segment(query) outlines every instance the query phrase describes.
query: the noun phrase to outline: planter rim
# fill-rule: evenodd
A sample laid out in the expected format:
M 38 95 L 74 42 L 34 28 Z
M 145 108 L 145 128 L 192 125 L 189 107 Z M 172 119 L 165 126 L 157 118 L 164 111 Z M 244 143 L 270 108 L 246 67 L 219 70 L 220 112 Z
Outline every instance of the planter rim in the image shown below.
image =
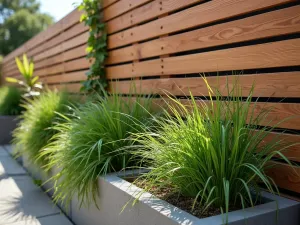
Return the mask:
M 17 118 L 21 115 L 0 115 L 0 119 L 7 118 Z
M 129 182 L 122 178 L 131 175 L 135 176 L 146 170 L 136 169 L 138 170 L 130 170 L 113 173 L 107 175 L 98 179 L 103 179 L 121 190 L 126 193 L 134 199 L 135 199 L 139 196 L 138 202 L 141 202 L 145 204 L 149 207 L 179 224 L 187 225 L 188 224 L 199 225 L 214 224 L 218 225 L 224 224 L 225 215 L 218 215 L 205 218 L 200 218 L 196 217 L 185 211 L 180 209 L 165 201 L 158 198 L 154 195 L 148 192 L 141 193 L 142 189 Z M 289 199 L 285 198 L 263 191 L 262 194 L 262 198 L 266 198 L 267 202 L 253 207 L 233 211 L 228 213 L 228 223 L 238 222 L 243 220 L 262 215 L 276 212 L 280 210 L 295 206 L 300 205 L 300 203 Z

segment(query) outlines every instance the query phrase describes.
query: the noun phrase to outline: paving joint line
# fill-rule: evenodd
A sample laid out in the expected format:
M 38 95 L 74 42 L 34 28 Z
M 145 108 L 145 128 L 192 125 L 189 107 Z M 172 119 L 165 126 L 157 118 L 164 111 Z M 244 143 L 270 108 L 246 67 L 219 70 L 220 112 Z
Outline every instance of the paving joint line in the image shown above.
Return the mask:
M 60 212 L 56 212 L 58 213 L 53 213 L 48 215 L 40 216 L 35 217 L 38 219 L 52 216 L 59 215 L 62 213 Z

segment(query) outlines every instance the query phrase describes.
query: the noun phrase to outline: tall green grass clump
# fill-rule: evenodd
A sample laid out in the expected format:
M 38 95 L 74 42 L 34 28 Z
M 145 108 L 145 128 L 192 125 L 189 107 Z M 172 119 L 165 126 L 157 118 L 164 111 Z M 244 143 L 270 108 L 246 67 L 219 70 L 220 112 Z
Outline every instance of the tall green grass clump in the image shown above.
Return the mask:
M 5 86 L 0 88 L 0 115 L 9 115 L 11 116 L 16 115 L 20 115 L 22 109 L 21 105 L 22 95 L 21 91 L 17 88 L 12 86 Z
M 140 144 L 139 149 L 136 153 L 151 172 L 142 175 L 138 182 L 142 182 L 145 191 L 169 189 L 172 193 L 194 198 L 194 204 L 190 206 L 192 210 L 197 209 L 203 212 L 212 207 L 217 208 L 227 215 L 231 207 L 239 207 L 243 208 L 255 205 L 261 192 L 260 183 L 272 193 L 277 192 L 276 186 L 264 171 L 271 165 L 271 158 L 276 155 L 289 163 L 288 159 L 282 155 L 282 151 L 289 146 L 284 148 L 279 139 L 266 143 L 262 140 L 273 130 L 272 126 L 273 122 L 267 119 L 270 110 L 259 113 L 254 110 L 256 102 L 252 102 L 253 88 L 246 99 L 242 99 L 242 91 L 237 82 L 231 90 L 227 85 L 228 96 L 224 98 L 217 89 L 213 90 L 207 83 L 210 96 L 216 96 L 205 100 L 197 100 L 192 96 L 190 101 L 186 104 L 170 96 L 166 102 L 166 109 L 162 118 L 158 119 L 158 128 L 156 132 L 145 130 L 141 133 L 134 135 Z M 253 198 L 252 192 L 255 192 L 257 198 Z M 268 126 L 260 128 L 261 123 Z
M 54 136 L 54 142 L 49 145 L 46 152 L 50 160 L 48 168 L 58 165 L 62 170 L 52 178 L 56 182 L 55 191 L 55 200 L 68 203 L 73 196 L 77 196 L 81 204 L 85 204 L 96 203 L 96 198 L 99 192 L 98 177 L 106 174 L 112 172 L 120 171 L 128 167 L 135 165 L 136 161 L 132 160 L 131 150 L 133 143 L 129 138 L 131 133 L 141 132 L 141 125 L 147 125 L 150 121 L 151 114 L 149 113 L 151 106 L 151 98 L 145 96 L 124 98 L 114 94 L 110 96 L 104 94 L 104 97 L 97 97 L 96 100 L 88 102 L 82 107 L 74 109 L 73 116 L 69 117 L 65 117 L 66 123 L 55 126 L 53 129 L 59 132 Z
M 31 162 L 37 165 L 42 166 L 47 163 L 47 158 L 43 157 L 38 157 L 39 152 L 48 144 L 53 135 L 55 135 L 56 131 L 50 128 L 56 123 L 60 123 L 60 119 L 57 113 L 62 113 L 60 114 L 68 113 L 68 105 L 71 99 L 67 93 L 48 90 L 42 94 L 38 97 L 32 99 L 28 99 L 26 104 L 24 105 L 25 111 L 20 117 L 21 121 L 16 129 L 13 133 L 13 142 L 20 154 L 25 154 Z

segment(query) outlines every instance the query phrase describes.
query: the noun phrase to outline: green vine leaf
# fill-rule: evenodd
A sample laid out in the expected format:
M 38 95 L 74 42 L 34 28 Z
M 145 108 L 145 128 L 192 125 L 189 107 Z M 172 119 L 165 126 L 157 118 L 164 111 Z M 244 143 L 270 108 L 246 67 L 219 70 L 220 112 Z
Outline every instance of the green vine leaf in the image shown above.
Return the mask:
M 83 0 L 78 9 L 84 11 L 80 18 L 80 22 L 82 22 L 89 27 L 89 37 L 87 42 L 87 46 L 86 50 L 88 59 L 95 59 L 89 70 L 86 74 L 87 80 L 82 82 L 81 91 L 87 92 L 91 92 L 105 89 L 107 85 L 106 75 L 104 65 L 106 59 L 108 55 L 107 50 L 107 38 L 106 27 L 105 23 L 100 22 L 103 18 L 101 10 L 101 4 L 99 0 Z

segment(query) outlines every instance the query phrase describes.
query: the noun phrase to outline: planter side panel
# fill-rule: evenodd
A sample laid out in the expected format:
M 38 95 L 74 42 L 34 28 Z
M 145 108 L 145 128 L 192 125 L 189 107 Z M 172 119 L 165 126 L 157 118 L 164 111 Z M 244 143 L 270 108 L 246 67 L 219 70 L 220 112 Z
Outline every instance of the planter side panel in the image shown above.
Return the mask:
M 72 204 L 72 214 L 71 218 L 73 222 L 77 225 L 144 225 L 155 224 L 174 225 L 178 224 L 168 218 L 157 211 L 152 209 L 151 207 L 141 202 L 137 202 L 133 207 L 131 204 L 131 196 L 125 192 L 121 190 L 108 181 L 103 179 L 99 179 L 100 195 L 97 203 L 99 207 L 99 211 L 94 205 L 90 205 L 90 207 L 83 207 L 79 209 L 79 203 L 77 199 L 73 197 Z M 124 206 L 129 203 L 129 204 L 124 210 Z M 126 182 L 123 183 L 126 185 Z
M 0 145 L 5 145 L 10 144 L 10 143 L 12 139 L 12 133 L 13 131 L 17 126 L 18 121 L 15 116 L 0 116 Z

